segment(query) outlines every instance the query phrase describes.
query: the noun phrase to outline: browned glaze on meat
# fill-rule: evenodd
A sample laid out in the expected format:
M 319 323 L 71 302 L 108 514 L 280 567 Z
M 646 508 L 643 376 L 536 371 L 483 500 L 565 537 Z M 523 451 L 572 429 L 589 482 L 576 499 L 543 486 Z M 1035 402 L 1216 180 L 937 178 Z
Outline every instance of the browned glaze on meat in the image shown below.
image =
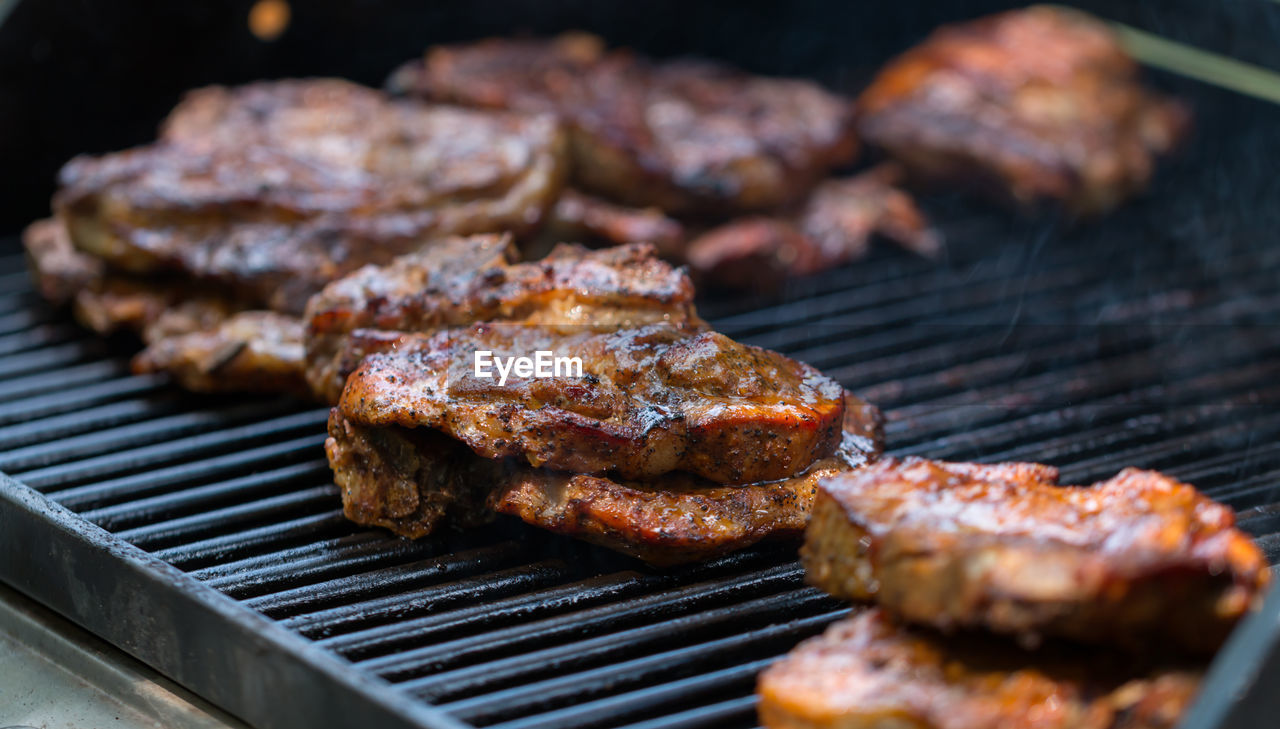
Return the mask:
M 1056 470 L 1034 464 L 953 464 L 910 458 L 882 460 L 864 470 L 823 482 L 801 555 L 811 582 L 834 595 L 856 600 L 873 599 L 886 609 L 909 620 L 941 627 L 981 627 L 1034 639 L 1041 635 L 1057 635 L 1079 640 L 1123 644 L 1164 640 L 1201 653 L 1217 649 L 1239 618 L 1260 600 L 1269 576 L 1263 555 L 1249 537 L 1234 527 L 1232 510 L 1208 499 L 1191 487 L 1155 472 L 1127 469 L 1111 479 L 1088 487 L 1056 487 Z
M 679 259 L 684 256 L 685 230 L 682 224 L 655 207 L 635 208 L 624 206 L 572 189 L 566 189 L 560 196 L 549 217 L 547 224 L 539 235 L 539 239 L 557 243 L 564 241 L 618 245 L 637 243 L 651 244 L 663 257 Z
M 383 267 L 368 266 L 328 286 L 309 303 L 307 344 L 308 378 L 318 398 L 335 403 L 351 370 L 367 354 L 396 337 L 364 331 L 353 343 L 351 334 L 359 329 L 426 333 L 486 321 L 511 321 L 605 331 L 657 322 L 699 328 L 703 326 L 693 306 L 693 286 L 684 272 L 658 259 L 651 245 L 636 244 L 595 251 L 572 245 L 560 245 L 541 261 L 514 264 L 516 253 L 508 236 L 476 236 L 446 240 Z
M 805 642 L 761 674 L 758 684 L 760 722 L 769 729 L 1126 729 L 1172 729 L 1194 699 L 1200 683 L 1201 671 L 1178 667 L 1152 667 L 1096 650 L 1076 650 L 1062 645 L 1030 652 L 996 639 L 973 635 L 940 636 L 932 632 L 898 626 L 881 610 L 871 609 L 832 625 L 825 634 Z
M 889 63 L 858 99 L 859 130 L 865 140 L 886 150 L 924 180 L 975 185 L 1022 205 L 1052 200 L 1081 215 L 1105 212 L 1148 185 L 1156 156 L 1172 150 L 1188 128 L 1189 115 L 1183 106 L 1142 89 L 1136 65 L 1103 22 L 1065 8 L 1037 6 L 938 29 L 924 42 Z
M 935 256 L 941 251 L 941 240 L 909 195 L 894 186 L 900 174 L 896 165 L 883 165 L 853 177 L 827 180 L 817 186 L 794 217 L 749 216 L 718 226 L 691 241 L 685 254 L 692 270 L 702 278 L 718 284 L 739 288 L 775 288 L 785 279 L 817 273 L 862 258 L 869 252 L 872 235 L 880 235 L 924 256 Z
M 689 474 L 669 473 L 651 482 L 623 481 L 606 477 L 527 468 L 507 468 L 489 498 L 489 506 L 497 512 L 511 514 L 534 526 L 590 542 L 663 566 L 699 560 L 741 549 L 766 538 L 796 537 L 804 530 L 820 480 L 861 466 L 879 455 L 882 440 L 879 411 L 847 393 L 843 439 L 835 454 L 814 462 L 805 472 L 789 479 L 736 486 L 723 486 Z
M 574 178 L 582 187 L 630 205 L 653 205 L 675 213 L 726 213 L 774 208 L 796 201 L 832 168 L 849 161 L 856 152 L 850 104 L 807 81 L 751 76 L 720 65 L 690 61 L 654 62 L 624 50 L 607 51 L 599 38 L 577 32 L 546 40 L 495 39 L 430 49 L 424 63 L 413 63 L 395 74 L 392 86 L 430 98 L 476 106 L 558 114 L 569 126 Z
M 567 332 L 558 327 L 490 323 L 402 340 L 393 351 L 369 356 L 348 380 L 339 405 L 345 416 L 363 424 L 437 428 L 467 443 L 477 453 L 488 458 L 519 457 L 533 465 L 579 473 L 615 473 L 625 479 L 650 479 L 675 470 L 687 471 L 726 485 L 791 477 L 833 452 L 839 443 L 844 394 L 839 385 L 812 368 L 767 350 L 737 344 L 723 335 L 661 323 L 611 332 Z M 489 351 L 494 359 L 522 356 L 541 351 L 582 359 L 582 376 L 535 377 L 512 371 L 507 382 L 475 375 L 476 352 Z
M 565 169 L 564 138 L 555 117 L 425 106 L 411 101 L 390 101 L 377 91 L 335 80 L 263 82 L 233 89 L 214 87 L 195 91 L 172 113 L 157 143 L 118 153 L 74 159 L 63 169 L 54 207 L 67 222 L 73 243 L 115 268 L 133 273 L 173 272 L 228 288 L 252 305 L 300 315 L 308 297 L 328 282 L 367 263 L 385 263 L 439 235 L 511 230 L 528 231 L 538 224 L 559 193 Z
M 197 330 L 150 338 L 146 348 L 135 357 L 132 364 L 135 372 L 168 372 L 184 388 L 198 392 L 257 392 L 309 396 L 310 392 L 302 376 L 304 355 L 303 337 L 304 327 L 298 318 L 267 311 L 248 311 L 235 314 L 215 325 Z
M 445 522 L 456 528 L 479 524 L 493 518 L 493 512 L 484 505 L 486 497 L 493 485 L 497 464 L 478 458 L 460 443 L 430 429 L 362 426 L 345 419 L 336 408 L 331 411 L 325 448 L 337 485 L 341 488 L 345 517 L 359 524 L 387 528 L 399 535 L 413 539 L 428 535 Z

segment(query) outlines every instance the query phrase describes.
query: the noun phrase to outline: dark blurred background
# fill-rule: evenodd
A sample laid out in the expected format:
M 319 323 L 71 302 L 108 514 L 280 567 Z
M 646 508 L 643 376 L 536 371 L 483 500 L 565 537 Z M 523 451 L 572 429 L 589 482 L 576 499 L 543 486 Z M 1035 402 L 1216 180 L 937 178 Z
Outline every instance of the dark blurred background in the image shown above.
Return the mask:
M 185 90 L 200 85 L 289 76 L 335 75 L 378 86 L 394 66 L 420 53 L 430 43 L 512 33 L 544 34 L 579 27 L 656 55 L 699 54 L 722 58 L 758 72 L 812 76 L 852 94 L 875 68 L 940 24 L 1022 4 L 996 0 L 899 1 L 887 3 L 827 2 L 808 0 L 594 2 L 590 0 L 488 0 L 481 2 L 423 2 L 415 0 L 296 1 L 287 3 L 288 23 L 274 40 L 257 37 L 249 27 L 255 0 L 0 0 L 0 206 L 0 234 L 12 233 L 46 211 L 58 167 L 74 154 L 118 149 L 152 139 L 157 124 Z M 1178 1 L 1116 3 L 1087 0 L 1073 4 L 1138 27 L 1263 66 L 1280 69 L 1280 4 L 1266 0 Z M 277 21 L 282 0 L 267 0 L 266 21 Z

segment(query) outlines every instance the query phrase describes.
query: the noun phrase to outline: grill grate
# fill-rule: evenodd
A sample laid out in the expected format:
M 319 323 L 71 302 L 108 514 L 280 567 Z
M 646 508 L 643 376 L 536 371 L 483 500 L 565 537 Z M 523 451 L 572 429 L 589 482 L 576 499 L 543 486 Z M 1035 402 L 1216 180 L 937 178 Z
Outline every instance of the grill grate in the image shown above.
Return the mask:
M 0 470 L 76 514 L 62 524 L 105 557 L 106 578 L 64 560 L 61 537 L 28 541 L 29 562 L 0 560 L 1 574 L 253 721 L 272 726 L 303 726 L 317 717 L 394 717 L 409 725 L 520 727 L 754 727 L 753 678 L 763 666 L 846 612 L 838 603 L 805 586 L 790 546 L 766 545 L 702 564 L 664 571 L 506 521 L 478 530 L 410 543 L 345 522 L 321 450 L 325 411 L 285 402 L 180 396 L 159 377 L 130 375 L 119 346 L 86 336 L 36 300 L 17 256 L 0 257 Z M 1203 113 L 1197 148 L 1160 179 L 1155 194 L 1101 224 L 1070 227 L 988 211 L 946 197 L 931 200 L 952 248 L 940 265 L 881 250 L 871 260 L 793 284 L 780 301 L 710 298 L 702 311 L 730 336 L 781 350 L 822 368 L 883 408 L 891 452 L 957 459 L 1035 459 L 1060 465 L 1066 482 L 1089 482 L 1128 464 L 1163 469 L 1234 505 L 1274 562 L 1280 559 L 1280 248 L 1268 244 L 1276 217 L 1271 179 L 1238 176 L 1280 151 L 1241 120 L 1263 127 L 1280 122 L 1280 110 L 1184 83 Z M 141 584 L 132 574 L 145 573 L 163 597 L 187 595 L 214 621 L 117 629 L 93 616 L 129 596 L 76 593 L 77 584 Z M 309 673 L 280 672 L 280 681 L 310 681 L 290 697 L 248 685 L 264 655 L 308 667 Z M 12 486 L 5 516 L 45 508 L 22 487 Z M 148 561 L 115 540 L 131 543 L 176 570 Z M 198 582 L 228 598 L 217 600 L 192 586 Z M 115 536 L 78 526 L 87 520 Z M 213 630 L 205 645 L 190 635 Z

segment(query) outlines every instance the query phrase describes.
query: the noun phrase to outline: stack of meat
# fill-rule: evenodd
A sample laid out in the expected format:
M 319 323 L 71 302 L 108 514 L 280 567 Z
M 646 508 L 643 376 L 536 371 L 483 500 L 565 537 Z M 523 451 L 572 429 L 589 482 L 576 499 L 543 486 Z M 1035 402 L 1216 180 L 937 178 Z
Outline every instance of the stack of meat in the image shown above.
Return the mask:
M 508 237 L 480 236 L 453 239 L 384 267 L 369 266 L 329 286 L 309 305 L 308 380 L 323 397 L 335 398 L 326 446 L 349 518 L 416 538 L 443 523 L 472 524 L 500 513 L 662 564 L 691 561 L 747 546 L 768 536 L 799 535 L 807 521 L 818 479 L 858 468 L 880 452 L 879 418 L 876 411 L 812 368 L 767 350 L 741 345 L 711 330 L 696 316 L 688 275 L 656 258 L 652 246 L 636 244 L 597 251 L 561 245 L 539 262 L 516 263 Z M 581 370 L 481 372 L 478 361 L 505 361 L 539 352 L 580 361 Z
M 824 480 L 801 554 L 810 582 L 835 596 L 860 603 L 876 602 L 802 645 L 760 676 L 760 718 L 768 728 L 869 727 L 1100 729 L 1173 727 L 1194 697 L 1202 670 L 1201 661 L 1221 644 L 1237 621 L 1260 602 L 1270 577 L 1265 559 L 1251 539 L 1235 528 L 1231 510 L 1208 499 L 1192 487 L 1154 472 L 1127 469 L 1110 480 L 1087 487 L 1056 486 L 1057 469 L 1027 462 L 985 465 L 885 459 L 855 474 Z

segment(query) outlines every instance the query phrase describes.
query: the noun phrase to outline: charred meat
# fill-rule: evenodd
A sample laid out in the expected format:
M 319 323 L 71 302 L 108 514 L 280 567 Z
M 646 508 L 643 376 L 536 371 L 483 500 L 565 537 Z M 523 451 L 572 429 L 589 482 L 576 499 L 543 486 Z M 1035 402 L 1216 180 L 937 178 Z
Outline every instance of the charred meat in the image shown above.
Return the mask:
M 806 81 L 756 77 L 713 63 L 686 61 L 655 62 L 624 50 L 606 50 L 599 38 L 577 32 L 548 40 L 491 39 L 469 44 L 432 48 L 424 59 L 401 70 L 392 79 L 392 87 L 434 99 L 473 106 L 556 114 L 569 126 L 573 179 L 585 189 L 627 204 L 658 207 L 672 213 L 728 213 L 776 208 L 800 199 L 829 170 L 851 160 L 856 152 L 850 103 Z
M 921 44 L 889 63 L 858 99 L 858 129 L 865 140 L 884 149 L 922 180 L 975 186 L 1024 206 L 1050 200 L 1082 216 L 1105 212 L 1148 185 L 1157 156 L 1171 151 L 1185 134 L 1190 117 L 1182 105 L 1149 92 L 1140 85 L 1137 66 L 1104 23 L 1069 9 L 1040 6 L 1009 12 L 937 30 Z
M 488 458 L 518 457 L 533 465 L 579 473 L 615 473 L 626 479 L 649 479 L 681 469 L 727 485 L 792 477 L 835 451 L 840 439 L 844 400 L 841 386 L 810 367 L 767 350 L 741 345 L 716 332 L 695 332 L 665 323 L 611 332 L 566 332 L 557 327 L 491 323 L 401 341 L 393 351 L 369 356 L 348 379 L 339 406 L 346 416 L 365 424 L 436 428 L 467 443 L 477 453 Z M 538 351 L 580 360 L 580 371 L 539 371 L 508 370 L 509 376 L 481 372 L 481 358 L 508 363 Z
M 157 143 L 113 154 L 75 159 L 63 169 L 55 205 L 77 247 L 102 259 L 111 268 L 135 274 L 176 274 L 194 281 L 217 284 L 254 307 L 300 315 L 308 298 L 326 283 L 367 263 L 385 263 L 441 235 L 533 229 L 558 196 L 565 168 L 564 139 L 553 117 L 439 107 L 386 99 L 380 92 L 335 80 L 265 82 L 232 89 L 213 87 L 192 92 L 171 114 Z
M 1136 641 L 1163 640 L 1197 653 L 1216 650 L 1239 618 L 1259 601 L 1270 576 L 1263 555 L 1249 537 L 1234 527 L 1232 510 L 1208 499 L 1191 487 L 1155 472 L 1127 468 L 1112 479 L 1086 487 L 1055 486 L 1056 471 L 1037 464 L 954 464 L 912 458 L 884 460 L 858 472 L 823 482 L 801 556 L 811 582 L 834 595 L 855 600 L 872 600 L 903 619 L 944 628 L 980 627 L 1033 639 L 1049 634 L 1083 641 L 1131 644 Z
M 307 344 L 308 378 L 318 398 L 336 403 L 349 374 L 365 355 L 388 347 L 399 338 L 390 332 L 426 333 L 490 320 L 605 331 L 657 322 L 701 329 L 693 304 L 693 286 L 684 272 L 656 258 L 653 247 L 642 243 L 591 252 L 575 245 L 560 245 L 539 262 L 515 263 L 516 253 L 508 236 L 473 236 L 447 240 L 382 267 L 368 266 L 326 287 L 309 303 Z
M 996 639 L 973 635 L 942 636 L 926 630 L 901 627 L 880 610 L 872 609 L 832 625 L 824 635 L 806 641 L 760 676 L 758 683 L 760 721 L 768 729 L 849 729 L 853 728 L 972 729 L 1173 729 L 1194 698 L 1200 683 L 1200 671 L 1178 667 L 1145 667 L 1125 658 L 1060 645 L 1030 652 Z

